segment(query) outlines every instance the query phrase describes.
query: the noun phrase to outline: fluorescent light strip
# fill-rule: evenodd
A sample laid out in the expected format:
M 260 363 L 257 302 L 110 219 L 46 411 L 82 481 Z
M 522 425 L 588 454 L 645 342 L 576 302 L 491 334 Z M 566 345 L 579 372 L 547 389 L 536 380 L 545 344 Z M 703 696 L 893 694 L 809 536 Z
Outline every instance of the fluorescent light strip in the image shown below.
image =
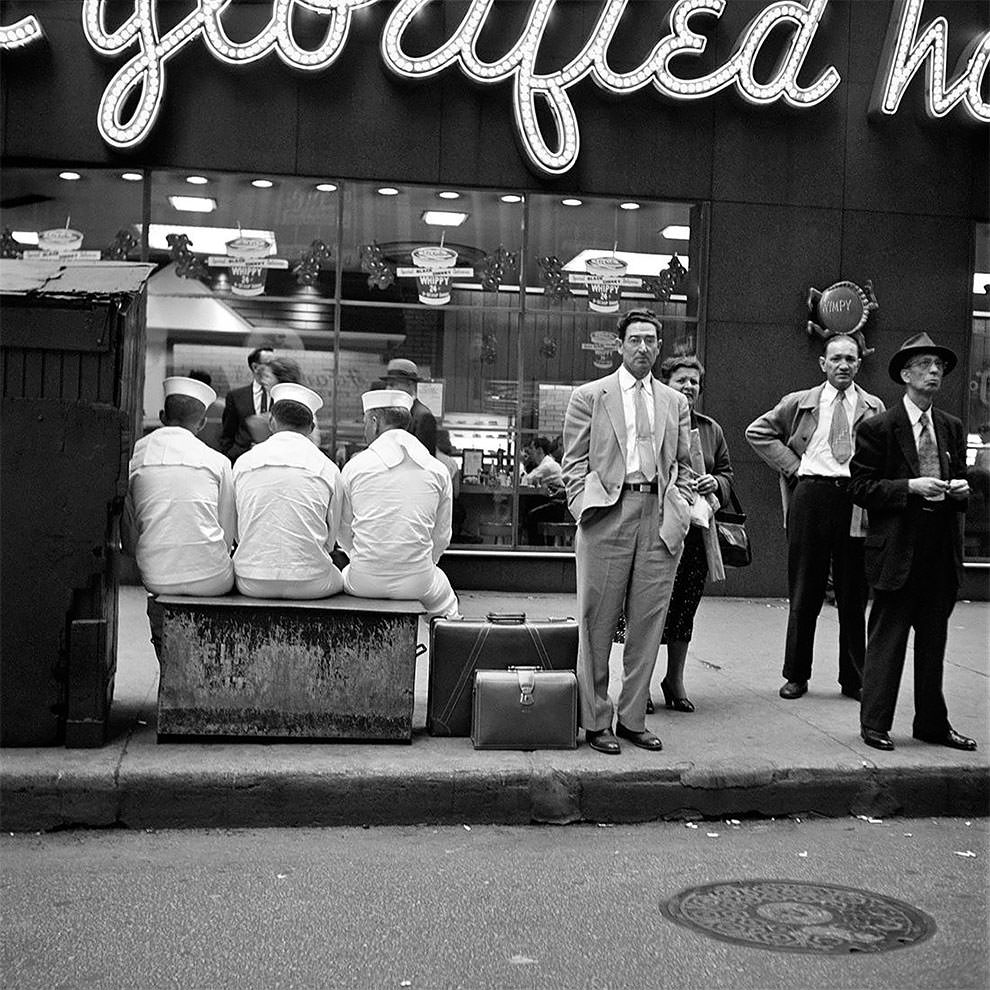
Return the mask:
M 173 208 L 179 211 L 185 212 L 204 213 L 211 213 L 217 209 L 217 201 L 210 197 L 206 197 L 171 195 L 168 199 Z
M 427 225 L 449 227 L 457 227 L 463 224 L 468 218 L 469 214 L 465 212 L 458 212 L 434 210 L 426 210 L 421 215 L 422 219 Z

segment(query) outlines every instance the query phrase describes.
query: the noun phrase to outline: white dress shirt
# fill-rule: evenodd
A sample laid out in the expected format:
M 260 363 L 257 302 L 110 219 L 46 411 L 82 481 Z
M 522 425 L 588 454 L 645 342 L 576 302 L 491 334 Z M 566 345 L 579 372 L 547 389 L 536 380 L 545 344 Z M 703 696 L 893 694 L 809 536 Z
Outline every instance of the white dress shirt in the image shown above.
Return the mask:
M 542 484 L 553 483 L 562 486 L 563 482 L 561 467 L 550 454 L 544 454 L 543 459 L 532 471 L 524 473 L 519 482 L 525 485 L 538 486 Z
M 419 440 L 405 430 L 391 429 L 383 433 L 345 465 L 342 473 L 344 498 L 339 540 L 355 568 L 387 577 L 399 577 L 419 571 L 432 570 L 451 540 L 452 490 L 450 474 L 445 466 L 428 452 Z
M 642 476 L 637 440 L 636 419 L 636 390 L 641 380 L 645 387 L 645 396 L 651 435 L 655 433 L 655 407 L 653 391 L 653 376 L 649 372 L 642 380 L 636 379 L 623 364 L 618 371 L 626 430 L 626 476 Z
M 825 382 L 819 400 L 817 426 L 802 456 L 798 472 L 798 476 L 809 475 L 832 477 L 850 477 L 850 461 L 839 463 L 833 455 L 829 441 L 829 437 L 833 415 L 835 398 L 839 393 L 831 383 Z M 843 402 L 850 428 L 850 439 L 854 442 L 854 420 L 857 403 L 857 391 L 854 383 L 850 383 L 843 394 Z
M 256 580 L 301 582 L 313 580 L 328 574 L 333 566 L 330 555 L 337 537 L 341 486 L 339 469 L 306 436 L 290 431 L 281 431 L 241 455 L 234 464 L 233 475 L 238 517 L 239 543 L 234 555 L 234 569 L 237 576 Z
M 255 379 L 252 388 L 252 394 L 255 414 L 262 415 L 262 394 L 266 391 L 262 385 Z M 272 404 L 270 394 L 268 400 L 268 409 L 264 411 L 269 412 Z
M 125 506 L 122 536 L 125 549 L 135 556 L 142 580 L 148 589 L 216 578 L 230 570 L 229 552 L 236 535 L 235 507 L 229 458 L 203 444 L 192 432 L 181 427 L 163 426 L 137 441 L 129 465 L 129 483 Z
M 921 416 L 927 414 L 928 420 L 928 433 L 937 450 L 937 440 L 934 430 L 931 407 L 927 410 L 920 409 L 908 396 L 904 394 L 903 403 L 912 427 L 912 432 L 919 455 L 923 428 L 920 424 Z

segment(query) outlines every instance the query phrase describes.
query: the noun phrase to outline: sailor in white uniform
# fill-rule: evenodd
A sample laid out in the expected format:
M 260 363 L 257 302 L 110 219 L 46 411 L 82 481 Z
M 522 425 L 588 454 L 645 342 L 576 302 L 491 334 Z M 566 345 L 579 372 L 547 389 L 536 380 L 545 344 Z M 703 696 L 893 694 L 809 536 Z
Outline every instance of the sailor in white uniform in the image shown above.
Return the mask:
M 203 382 L 185 377 L 169 377 L 163 382 L 164 408 L 160 414 L 162 426 L 136 442 L 129 466 L 129 480 L 122 525 L 122 541 L 125 551 L 135 557 L 144 587 L 154 594 L 216 596 L 229 593 L 235 580 L 229 552 L 236 536 L 235 505 L 229 459 L 196 438 L 206 423 L 207 408 L 217 399 L 214 390 Z
M 334 595 L 343 589 L 343 577 L 331 560 L 340 518 L 341 482 L 339 469 L 308 438 L 314 427 L 314 413 L 322 407 L 320 395 L 300 384 L 283 383 L 271 386 L 271 436 L 238 457 L 233 472 L 240 538 L 233 559 L 238 589 L 244 595 L 257 598 L 312 599 Z
M 398 390 L 381 389 L 363 394 L 365 441 L 370 445 L 347 462 L 342 473 L 344 496 L 339 542 L 351 560 L 343 572 L 346 593 L 361 597 L 420 600 L 429 614 L 456 618 L 459 604 L 447 577 L 436 564 L 451 540 L 452 486 L 449 472 L 408 429 L 412 396 Z

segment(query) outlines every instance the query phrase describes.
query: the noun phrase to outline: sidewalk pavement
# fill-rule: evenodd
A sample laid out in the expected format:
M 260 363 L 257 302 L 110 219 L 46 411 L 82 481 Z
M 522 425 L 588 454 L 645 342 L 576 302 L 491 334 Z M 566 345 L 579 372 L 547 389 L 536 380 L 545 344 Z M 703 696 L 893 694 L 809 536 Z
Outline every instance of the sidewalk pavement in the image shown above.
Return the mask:
M 920 743 L 910 737 L 913 697 L 909 656 L 892 733 L 896 750 L 885 754 L 864 746 L 858 735 L 858 704 L 838 693 L 836 660 L 837 622 L 835 609 L 825 606 L 819 624 L 814 677 L 807 696 L 792 702 L 777 696 L 788 605 L 780 599 L 704 598 L 697 619 L 684 680 L 698 711 L 690 715 L 658 709 L 646 722 L 663 740 L 664 752 L 654 755 L 625 744 L 618 758 L 599 754 L 582 742 L 576 751 L 475 752 L 469 739 L 430 738 L 425 731 L 428 656 L 418 661 L 413 744 L 156 742 L 157 661 L 149 641 L 143 589 L 121 588 L 119 656 L 110 740 L 102 749 L 8 748 L 0 752 L 0 824 L 4 829 L 319 826 L 425 823 L 635 822 L 669 818 L 730 818 L 793 815 L 988 815 L 990 741 L 987 682 L 990 605 L 960 602 L 951 619 L 944 688 L 954 728 L 979 740 L 978 752 L 966 753 Z M 463 614 L 524 610 L 533 617 L 574 615 L 574 595 L 463 592 Z M 659 701 L 666 654 L 662 649 L 654 680 L 654 699 Z M 621 667 L 621 646 L 613 647 L 613 676 Z M 420 641 L 429 641 L 422 623 Z

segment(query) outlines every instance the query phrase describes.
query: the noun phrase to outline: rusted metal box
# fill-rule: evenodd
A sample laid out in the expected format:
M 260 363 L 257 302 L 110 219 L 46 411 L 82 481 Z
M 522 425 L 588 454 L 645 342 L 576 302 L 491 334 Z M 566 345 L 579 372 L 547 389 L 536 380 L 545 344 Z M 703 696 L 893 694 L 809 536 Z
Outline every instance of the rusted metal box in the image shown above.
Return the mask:
M 100 746 L 105 740 L 116 668 L 117 589 L 112 550 L 127 482 L 127 462 L 141 423 L 144 372 L 145 282 L 154 266 L 142 264 L 4 260 L 0 262 L 0 413 L 0 612 L 0 744 L 7 746 Z
M 423 609 L 419 602 L 363 599 L 342 595 L 308 602 L 254 599 L 234 595 L 218 598 L 158 596 L 163 615 L 158 712 L 158 738 L 176 735 L 411 741 L 418 621 Z

